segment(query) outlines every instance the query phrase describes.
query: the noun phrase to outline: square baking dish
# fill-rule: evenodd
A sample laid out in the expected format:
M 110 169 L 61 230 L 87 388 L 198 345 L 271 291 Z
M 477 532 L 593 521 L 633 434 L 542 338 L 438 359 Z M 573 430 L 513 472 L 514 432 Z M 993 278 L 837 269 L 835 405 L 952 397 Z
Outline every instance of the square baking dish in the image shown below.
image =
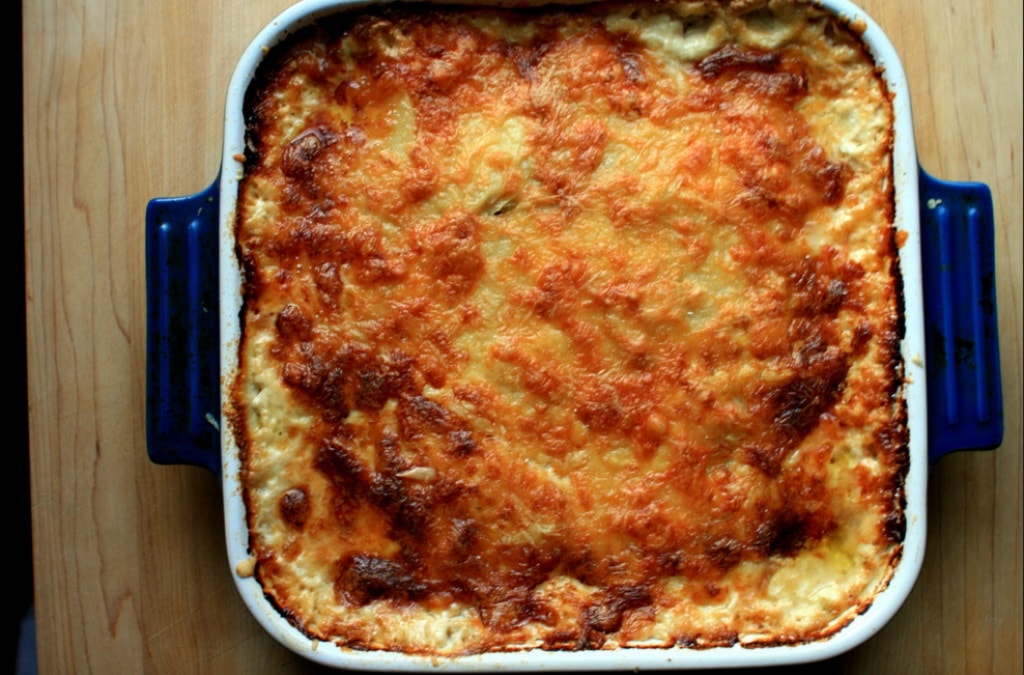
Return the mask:
M 950 451 L 996 447 L 1002 438 L 1002 406 L 992 278 L 994 274 L 991 197 L 984 185 L 942 182 L 927 175 L 917 164 L 910 113 L 909 91 L 897 55 L 879 27 L 858 8 L 840 0 L 820 5 L 853 25 L 864 26 L 863 39 L 884 77 L 893 101 L 895 132 L 893 155 L 896 203 L 895 226 L 904 238 L 900 254 L 906 335 L 900 348 L 907 378 L 905 390 L 910 432 L 910 465 L 905 484 L 907 529 L 901 559 L 888 586 L 865 612 L 831 638 L 807 643 L 753 649 L 740 646 L 695 649 L 683 647 L 581 651 L 528 651 L 438 658 L 345 649 L 309 639 L 281 616 L 253 577 L 240 573 L 250 558 L 245 506 L 240 496 L 239 460 L 231 433 L 221 423 L 237 350 L 241 277 L 235 256 L 234 227 L 240 156 L 245 155 L 243 103 L 247 89 L 268 49 L 304 26 L 337 12 L 356 11 L 367 3 L 303 2 L 282 13 L 257 37 L 243 55 L 228 90 L 223 161 L 220 177 L 205 191 L 188 197 L 152 200 L 147 213 L 147 275 L 149 307 L 147 429 L 150 458 L 157 463 L 196 463 L 223 477 L 229 562 L 240 593 L 255 617 L 276 640 L 309 659 L 331 666 L 378 670 L 585 670 L 730 667 L 818 661 L 855 647 L 879 630 L 896 612 L 915 582 L 924 552 L 926 483 L 929 464 Z

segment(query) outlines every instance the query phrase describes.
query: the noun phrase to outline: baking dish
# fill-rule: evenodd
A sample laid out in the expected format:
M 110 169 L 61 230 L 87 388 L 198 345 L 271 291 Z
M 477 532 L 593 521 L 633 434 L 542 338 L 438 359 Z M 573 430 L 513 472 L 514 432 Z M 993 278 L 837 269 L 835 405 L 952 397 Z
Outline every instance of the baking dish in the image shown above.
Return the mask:
M 923 420 L 962 429 L 964 417 L 976 417 L 981 436 L 967 437 L 963 446 L 993 446 L 1001 433 L 997 354 L 993 342 L 977 341 L 977 337 L 994 340 L 994 332 L 981 321 L 994 306 L 989 296 L 982 302 L 954 297 L 975 283 L 984 293 L 986 272 L 975 269 L 983 255 L 968 257 L 966 279 L 949 278 L 949 253 L 971 249 L 958 244 L 942 248 L 950 236 L 963 235 L 958 218 L 966 221 L 968 242 L 973 242 L 976 231 L 991 231 L 991 204 L 984 186 L 944 185 L 919 172 L 914 155 L 907 94 L 895 56 L 876 27 L 853 7 L 837 3 L 827 8 L 866 26 L 865 39 L 888 78 L 896 111 L 895 175 L 897 196 L 896 225 L 907 237 L 900 257 L 906 296 L 906 337 L 902 349 L 909 377 L 907 398 L 911 423 L 911 469 L 906 483 L 908 531 L 902 561 L 891 584 L 874 606 L 834 638 L 823 642 L 778 649 L 653 650 L 585 653 L 552 653 L 467 657 L 442 662 L 452 668 L 502 667 L 507 668 L 600 668 L 735 665 L 779 663 L 822 658 L 853 646 L 874 632 L 897 608 L 912 584 L 923 553 L 924 491 L 927 467 L 925 448 L 931 447 L 933 459 L 945 448 L 928 443 Z M 218 416 L 216 345 L 230 358 L 237 330 L 233 298 L 239 286 L 238 273 L 230 259 L 235 182 L 233 158 L 243 152 L 239 102 L 264 48 L 291 30 L 337 8 L 313 2 L 289 10 L 261 35 L 244 57 L 230 88 L 223 175 L 207 192 L 179 200 L 154 200 L 148 213 L 151 322 L 150 338 L 151 380 L 149 419 L 151 455 L 159 461 L 171 459 L 158 448 L 184 451 L 200 446 L 213 451 L 200 460 L 187 455 L 178 459 L 201 462 L 224 474 L 230 560 L 234 565 L 246 560 L 244 515 L 234 489 L 238 466 L 229 444 L 219 460 Z M 279 640 L 308 656 L 336 665 L 383 668 L 416 667 L 428 661 L 385 654 L 352 654 L 321 645 L 311 654 L 309 641 L 282 623 L 251 580 L 239 579 L 239 589 L 257 616 Z M 954 366 L 953 376 L 932 377 L 935 359 L 945 354 L 947 344 L 961 345 L 974 344 L 974 363 L 960 353 L 938 365 Z M 937 243 L 942 264 L 935 282 L 918 253 L 929 260 Z M 924 345 L 926 317 L 930 326 L 934 317 L 939 330 L 926 333 L 946 336 L 946 342 Z M 937 287 L 939 314 L 916 289 Z M 981 393 L 976 410 L 964 410 L 964 392 Z M 925 406 L 925 378 L 918 376 L 926 355 L 931 406 Z M 960 386 L 954 378 L 959 374 L 976 375 L 972 388 Z M 957 307 L 979 308 L 966 314 L 968 326 L 958 332 L 963 315 L 950 310 Z M 219 261 L 210 259 L 212 244 L 227 253 Z M 219 315 L 222 323 L 215 327 L 202 318 Z M 211 283 L 210 274 L 219 267 L 220 284 Z M 935 235 L 918 227 L 934 221 Z M 165 394 L 192 392 L 184 401 Z M 977 369 L 979 360 L 996 367 Z M 953 437 L 943 429 L 933 437 Z M 991 251 L 991 243 L 982 243 L 981 250 Z M 189 426 L 177 424 L 183 414 Z

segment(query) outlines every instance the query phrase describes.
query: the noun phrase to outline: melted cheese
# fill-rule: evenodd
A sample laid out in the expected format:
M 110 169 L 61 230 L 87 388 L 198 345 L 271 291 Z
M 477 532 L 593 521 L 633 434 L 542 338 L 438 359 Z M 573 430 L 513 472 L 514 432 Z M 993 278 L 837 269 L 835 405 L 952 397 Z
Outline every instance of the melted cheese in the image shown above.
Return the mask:
M 901 330 L 891 194 L 891 107 L 881 79 L 854 31 L 811 5 L 791 2 L 610 4 L 526 11 L 397 6 L 342 15 L 299 33 L 269 55 L 248 97 L 249 149 L 238 201 L 237 242 L 247 285 L 232 424 L 240 447 L 256 577 L 283 614 L 310 637 L 348 647 L 446 655 L 494 650 L 782 644 L 826 638 L 864 609 L 887 583 L 900 552 L 906 435 L 898 346 Z

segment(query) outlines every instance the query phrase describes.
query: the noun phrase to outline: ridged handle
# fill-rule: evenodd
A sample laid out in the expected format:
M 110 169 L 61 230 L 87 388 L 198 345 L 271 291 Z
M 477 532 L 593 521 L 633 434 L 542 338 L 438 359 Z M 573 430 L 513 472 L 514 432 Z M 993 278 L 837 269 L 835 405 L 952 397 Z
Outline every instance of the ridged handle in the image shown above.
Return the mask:
M 218 249 L 219 179 L 205 190 L 192 196 L 154 199 L 149 202 L 146 215 L 147 341 L 147 444 L 150 460 L 160 464 L 194 464 L 220 474 L 220 431 Z
M 1003 435 L 1003 412 L 995 285 L 993 204 L 990 190 L 985 184 L 948 182 L 931 177 L 922 168 L 919 183 L 926 332 L 929 458 L 933 462 L 954 451 L 992 449 L 1001 444 Z

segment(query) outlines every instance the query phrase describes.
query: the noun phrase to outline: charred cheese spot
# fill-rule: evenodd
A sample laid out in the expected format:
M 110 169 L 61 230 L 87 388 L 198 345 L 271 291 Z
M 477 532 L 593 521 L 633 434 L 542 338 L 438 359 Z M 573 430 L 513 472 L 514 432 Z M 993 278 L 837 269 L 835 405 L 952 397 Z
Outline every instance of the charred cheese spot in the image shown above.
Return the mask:
M 308 495 L 305 489 L 300 487 L 288 489 L 282 496 L 279 503 L 279 508 L 282 519 L 290 526 L 294 528 L 301 529 L 305 524 L 309 516 L 311 509 Z
M 427 590 L 413 578 L 404 565 L 398 562 L 377 557 L 357 555 L 340 563 L 337 585 L 339 592 L 345 597 L 358 604 L 364 604 L 382 598 L 402 600 L 410 600 L 422 594 Z
M 903 479 L 907 469 L 891 170 L 892 112 L 888 94 L 857 33 L 808 2 L 608 4 L 526 10 L 393 5 L 326 18 L 271 49 L 247 96 L 247 150 L 236 229 L 244 305 L 233 427 L 244 461 L 242 474 L 257 576 L 270 600 L 308 636 L 347 647 L 442 655 L 508 650 L 784 644 L 827 638 L 866 608 L 889 581 L 905 530 Z

